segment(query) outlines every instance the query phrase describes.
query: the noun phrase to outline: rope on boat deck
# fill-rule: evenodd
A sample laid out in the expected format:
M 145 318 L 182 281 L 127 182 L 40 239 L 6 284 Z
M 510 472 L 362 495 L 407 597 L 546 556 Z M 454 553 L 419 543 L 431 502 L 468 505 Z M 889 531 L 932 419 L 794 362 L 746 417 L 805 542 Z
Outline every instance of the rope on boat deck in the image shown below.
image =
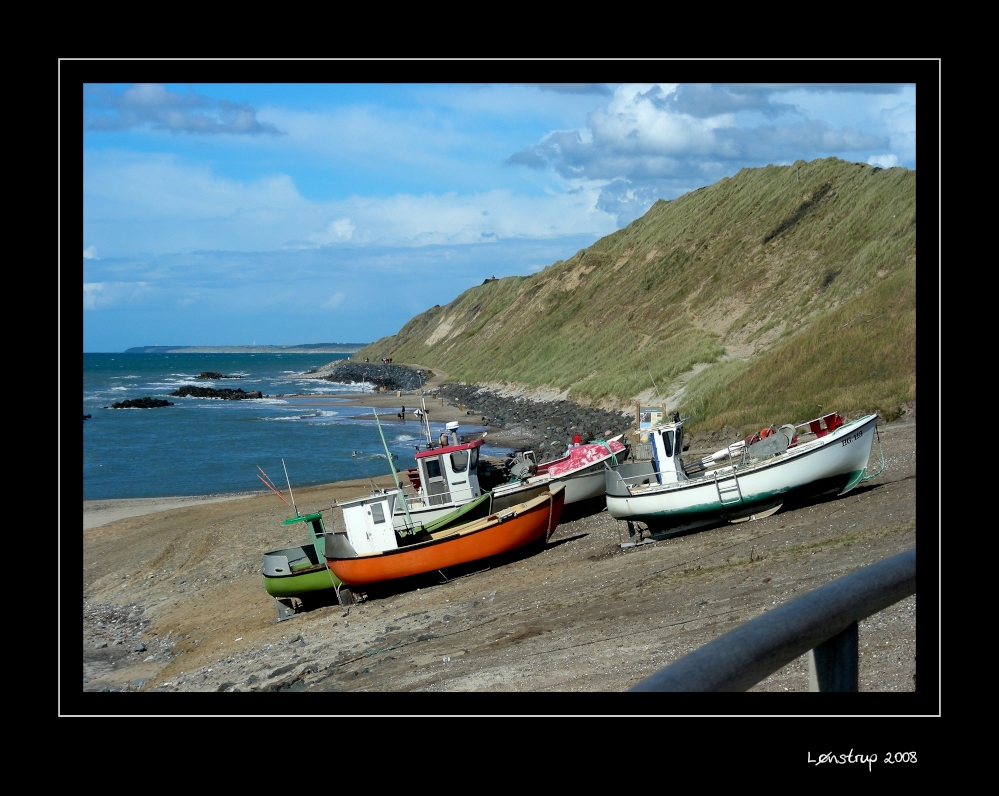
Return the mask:
M 881 467 L 877 472 L 870 475 L 864 476 L 861 480 L 861 482 L 875 478 L 881 474 L 885 469 L 886 464 L 880 440 L 880 435 L 879 430 L 876 426 L 875 430 L 878 447 L 881 458 Z

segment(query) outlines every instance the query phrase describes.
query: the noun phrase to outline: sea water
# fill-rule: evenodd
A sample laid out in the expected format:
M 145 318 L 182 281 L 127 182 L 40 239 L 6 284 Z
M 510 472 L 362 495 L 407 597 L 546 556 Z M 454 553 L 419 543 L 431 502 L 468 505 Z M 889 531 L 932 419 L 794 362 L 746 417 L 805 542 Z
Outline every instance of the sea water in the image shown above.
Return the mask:
M 343 395 L 374 391 L 374 384 L 340 384 L 307 378 L 302 374 L 350 355 L 344 354 L 190 354 L 88 353 L 83 355 L 83 415 L 90 414 L 83 427 L 83 500 L 212 495 L 265 490 L 260 471 L 282 490 L 350 480 L 391 474 L 382 435 L 399 473 L 415 465 L 414 452 L 427 441 L 425 431 L 409 412 L 419 407 L 415 395 L 400 398 L 400 407 L 408 400 L 406 423 L 398 419 L 399 410 L 378 410 L 381 432 L 373 409 L 347 405 Z M 181 384 L 263 393 L 263 399 L 231 400 L 170 396 Z M 113 403 L 145 397 L 169 400 L 173 406 L 138 409 L 111 409 Z M 205 371 L 242 378 L 211 381 L 196 378 Z M 483 455 L 501 457 L 509 449 L 483 446 Z M 431 423 L 432 440 L 443 431 L 443 424 Z M 465 433 L 485 430 L 471 425 L 460 429 Z

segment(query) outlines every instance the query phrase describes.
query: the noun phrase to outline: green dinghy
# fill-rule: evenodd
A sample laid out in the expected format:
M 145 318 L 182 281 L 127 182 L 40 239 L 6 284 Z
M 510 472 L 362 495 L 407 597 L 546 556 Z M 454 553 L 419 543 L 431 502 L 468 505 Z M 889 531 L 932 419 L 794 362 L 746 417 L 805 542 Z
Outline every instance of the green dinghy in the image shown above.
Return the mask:
M 341 582 L 328 568 L 324 553 L 326 532 L 321 512 L 286 519 L 284 525 L 305 523 L 312 541 L 308 544 L 272 551 L 264 554 L 262 571 L 265 590 L 277 601 L 278 621 L 288 618 L 301 608 L 304 596 L 333 589 L 342 604 L 350 592 L 340 595 Z

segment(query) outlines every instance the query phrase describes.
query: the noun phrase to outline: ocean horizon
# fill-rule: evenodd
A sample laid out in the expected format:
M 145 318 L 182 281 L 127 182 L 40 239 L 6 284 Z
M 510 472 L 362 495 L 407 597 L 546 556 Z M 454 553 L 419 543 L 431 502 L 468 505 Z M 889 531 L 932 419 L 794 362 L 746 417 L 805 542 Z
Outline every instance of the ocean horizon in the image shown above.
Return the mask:
M 426 440 L 419 423 L 413 419 L 401 424 L 393 411 L 379 429 L 373 409 L 338 403 L 339 396 L 375 391 L 375 385 L 343 384 L 308 378 L 302 375 L 351 354 L 283 353 L 200 354 L 182 353 L 83 353 L 84 408 L 83 451 L 83 500 L 96 500 L 219 495 L 266 490 L 259 477 L 262 470 L 282 491 L 286 488 L 285 469 L 292 489 L 390 474 L 386 445 L 399 472 L 415 465 L 414 453 Z M 263 393 L 264 398 L 235 400 L 170 396 L 183 384 Z M 138 409 L 112 409 L 112 403 L 145 397 L 168 400 L 173 406 Z M 197 378 L 202 372 L 216 372 L 237 378 L 212 381 Z M 510 449 L 484 446 L 483 455 L 501 457 Z M 443 430 L 443 424 L 431 423 L 433 439 Z M 465 432 L 482 431 L 483 426 L 463 426 Z

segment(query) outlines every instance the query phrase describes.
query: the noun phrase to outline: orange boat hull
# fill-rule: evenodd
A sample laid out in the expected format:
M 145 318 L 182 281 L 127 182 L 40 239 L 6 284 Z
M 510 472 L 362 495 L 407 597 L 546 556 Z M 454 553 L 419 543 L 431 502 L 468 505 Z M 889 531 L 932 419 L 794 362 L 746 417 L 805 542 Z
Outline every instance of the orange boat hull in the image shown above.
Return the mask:
M 559 522 L 564 504 L 565 488 L 559 488 L 554 492 L 523 505 L 531 507 L 504 520 L 504 512 L 451 529 L 454 533 L 446 537 L 384 552 L 365 554 L 350 558 L 327 558 L 331 570 L 346 585 L 359 586 L 418 575 L 483 559 L 509 552 L 549 537 Z

